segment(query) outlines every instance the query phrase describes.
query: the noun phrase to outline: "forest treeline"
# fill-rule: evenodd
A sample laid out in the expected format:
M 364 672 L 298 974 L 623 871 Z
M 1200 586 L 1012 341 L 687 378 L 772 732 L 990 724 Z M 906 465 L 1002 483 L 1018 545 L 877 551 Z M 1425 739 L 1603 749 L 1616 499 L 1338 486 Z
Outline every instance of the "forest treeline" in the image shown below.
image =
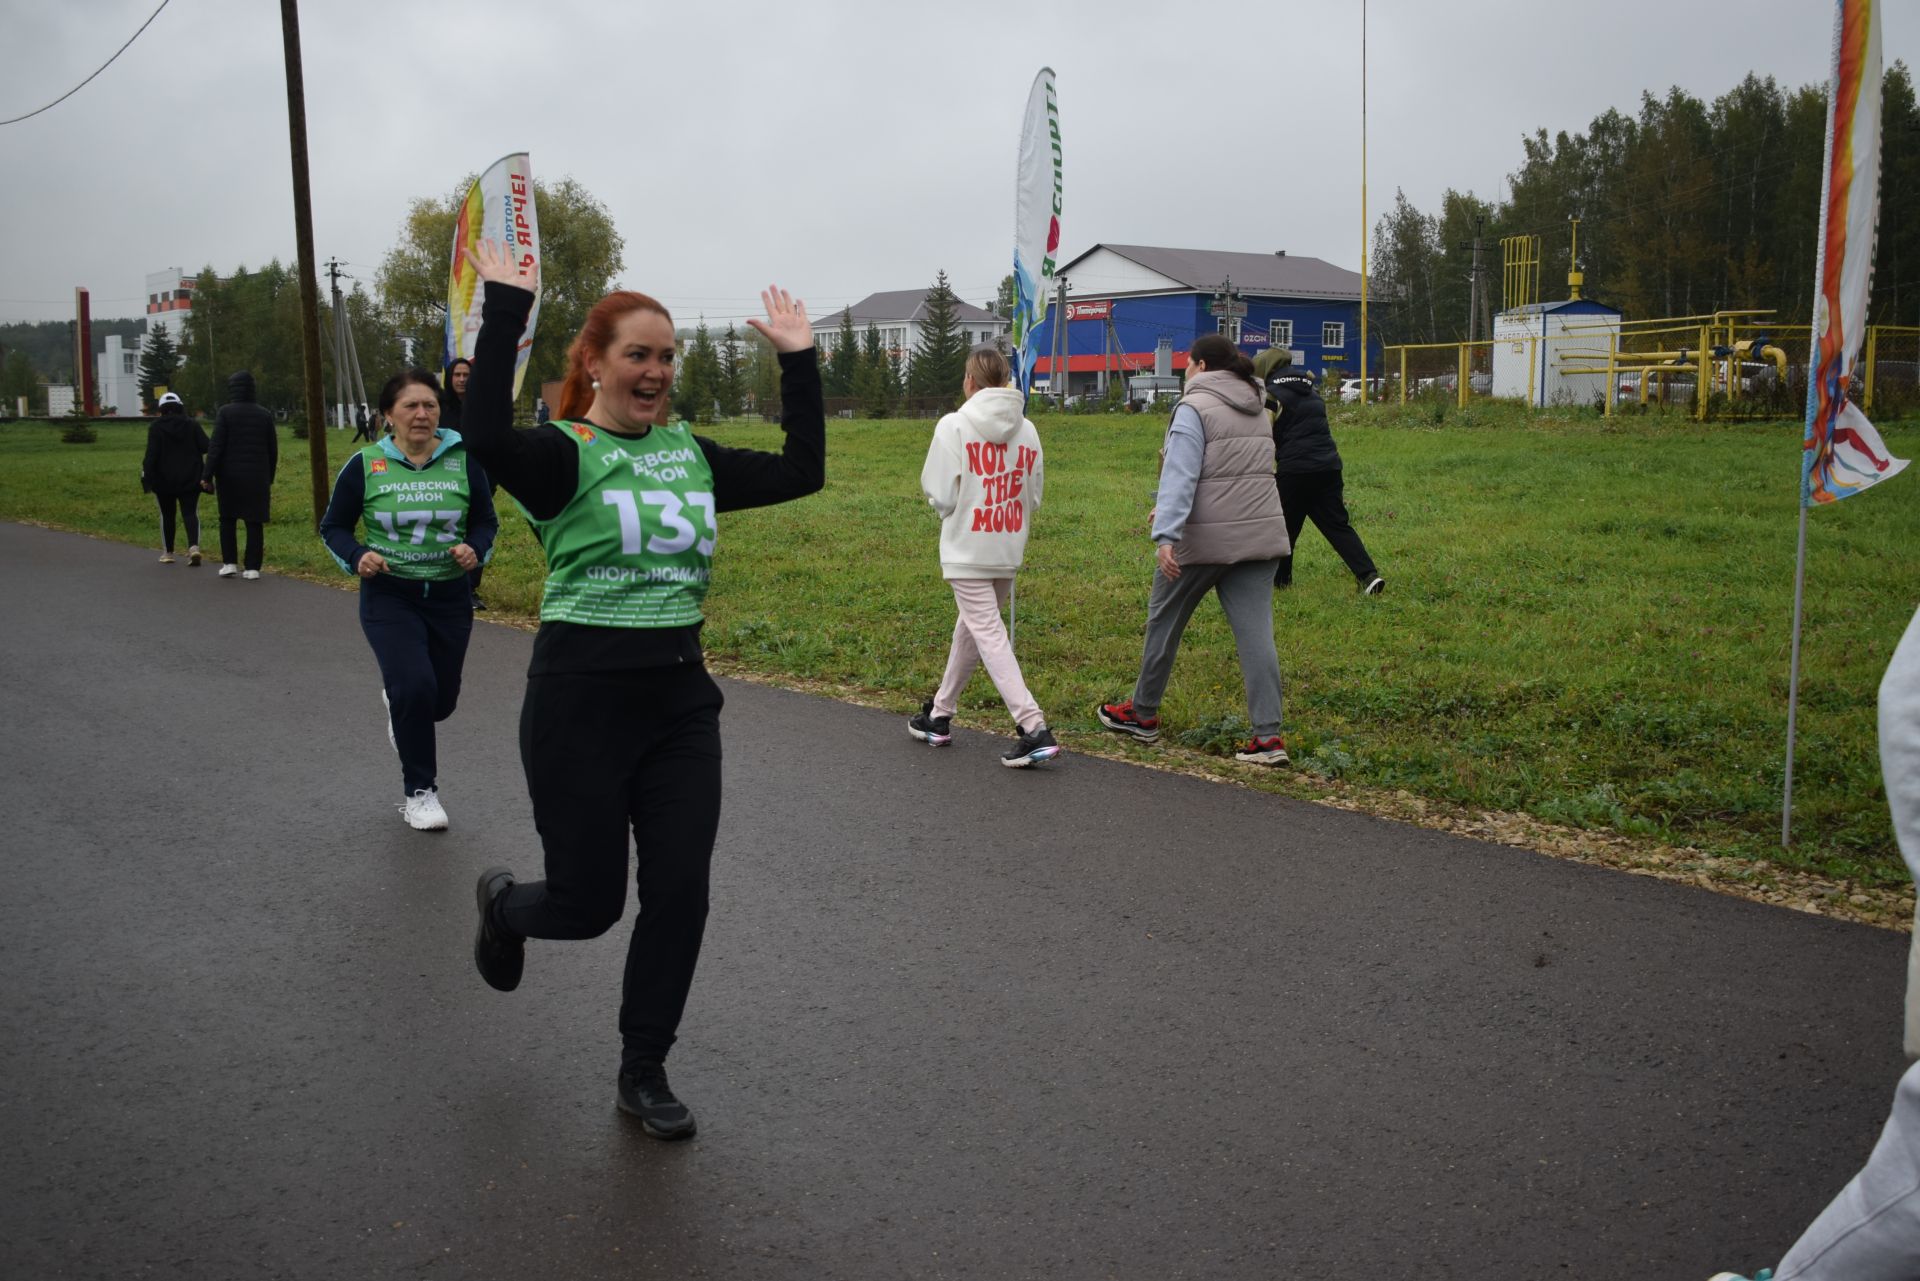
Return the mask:
M 1644 94 L 1637 115 L 1609 109 L 1578 134 L 1537 132 L 1523 140 L 1521 166 L 1509 175 L 1507 199 L 1495 201 L 1448 189 L 1435 212 L 1423 212 L 1398 192 L 1392 209 L 1375 224 L 1371 268 L 1375 299 L 1371 319 L 1386 343 L 1459 341 L 1468 337 L 1476 221 L 1481 244 L 1479 305 L 1473 331 L 1483 340 L 1502 301 L 1502 238 L 1529 234 L 1541 237 L 1541 300 L 1565 298 L 1571 241 L 1569 220 L 1577 216 L 1583 295 L 1619 307 L 1628 319 L 1704 314 L 1724 309 L 1774 308 L 1783 322 L 1805 323 L 1811 317 L 1826 108 L 1825 84 L 1785 91 L 1774 79 L 1752 75 L 1710 103 L 1675 88 L 1662 97 Z M 1907 215 L 1920 193 L 1920 117 L 1908 69 L 1897 61 L 1883 76 L 1881 203 L 1871 318 L 1875 323 L 1920 324 L 1920 221 Z

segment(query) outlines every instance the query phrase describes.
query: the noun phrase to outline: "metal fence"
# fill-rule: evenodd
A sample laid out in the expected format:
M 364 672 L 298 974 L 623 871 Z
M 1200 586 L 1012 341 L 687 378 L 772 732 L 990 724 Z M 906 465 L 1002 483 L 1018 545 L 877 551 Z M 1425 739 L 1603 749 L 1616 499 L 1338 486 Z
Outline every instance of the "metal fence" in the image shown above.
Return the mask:
M 1542 366 L 1540 344 L 1547 344 L 1547 367 L 1563 381 L 1579 379 L 1582 400 L 1607 415 L 1663 408 L 1703 420 L 1797 419 L 1805 414 L 1809 324 L 1777 324 L 1761 311 L 1724 311 L 1707 315 L 1649 319 L 1557 335 L 1511 340 L 1528 344 L 1526 403 L 1538 403 L 1536 372 Z M 1386 379 L 1376 380 L 1366 399 L 1407 403 L 1424 397 L 1449 400 L 1461 407 L 1493 395 L 1492 341 L 1469 343 L 1400 344 L 1384 348 Z M 1920 413 L 1920 326 L 1872 325 L 1850 395 L 1866 413 L 1895 417 Z

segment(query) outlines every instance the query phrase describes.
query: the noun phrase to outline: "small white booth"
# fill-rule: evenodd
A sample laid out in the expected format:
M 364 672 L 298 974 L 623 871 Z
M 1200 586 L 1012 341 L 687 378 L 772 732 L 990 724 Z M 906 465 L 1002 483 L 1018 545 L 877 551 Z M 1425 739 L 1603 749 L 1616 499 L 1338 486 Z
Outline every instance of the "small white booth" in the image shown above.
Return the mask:
M 1618 339 L 1622 314 L 1614 308 L 1584 298 L 1526 305 L 1499 313 L 1494 322 L 1492 395 L 1526 401 L 1535 407 L 1595 402 L 1604 398 L 1608 392 L 1605 373 L 1563 373 L 1563 368 L 1605 366 L 1608 347 Z

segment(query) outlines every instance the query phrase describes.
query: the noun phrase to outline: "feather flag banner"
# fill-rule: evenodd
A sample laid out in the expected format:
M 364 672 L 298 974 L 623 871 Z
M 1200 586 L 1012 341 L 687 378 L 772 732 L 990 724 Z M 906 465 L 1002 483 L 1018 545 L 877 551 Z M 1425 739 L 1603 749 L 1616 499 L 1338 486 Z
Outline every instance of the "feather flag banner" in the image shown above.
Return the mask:
M 1011 330 L 1017 385 L 1030 394 L 1034 366 L 1037 359 L 1036 331 L 1045 314 L 1054 279 L 1062 208 L 1062 157 L 1057 99 L 1052 68 L 1042 68 L 1035 78 L 1028 99 L 1018 155 L 1014 259 L 1015 301 Z
M 522 265 L 538 271 L 540 244 L 529 155 L 518 153 L 501 158 L 472 183 L 457 212 L 452 249 L 444 337 L 443 368 L 458 357 L 471 358 L 481 322 L 483 294 L 475 267 L 466 259 L 465 249 L 483 238 L 497 241 L 518 256 Z M 519 396 L 540 310 L 538 288 L 516 355 L 514 395 Z
M 1829 504 L 1857 494 L 1905 469 L 1908 460 L 1893 457 L 1872 424 L 1850 398 L 1850 386 L 1865 343 L 1878 207 L 1882 77 L 1878 0 L 1836 0 L 1836 19 L 1826 135 L 1806 427 L 1803 443 L 1802 505 Z

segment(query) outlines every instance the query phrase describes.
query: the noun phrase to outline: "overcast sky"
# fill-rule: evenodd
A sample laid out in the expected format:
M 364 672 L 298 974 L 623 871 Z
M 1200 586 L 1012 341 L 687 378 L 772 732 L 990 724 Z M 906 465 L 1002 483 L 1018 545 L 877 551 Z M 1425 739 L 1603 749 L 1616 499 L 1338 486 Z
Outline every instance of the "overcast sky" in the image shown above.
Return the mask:
M 818 316 L 876 290 L 920 287 L 943 267 L 963 299 L 984 303 L 1010 268 L 1016 146 L 1027 90 L 1041 64 L 1057 70 L 1065 164 L 1064 258 L 1100 242 L 1313 255 L 1353 269 L 1360 260 L 1361 0 L 1198 6 L 1118 0 L 1078 3 L 633 2 L 629 0 L 306 0 L 302 23 L 317 255 L 341 257 L 369 287 L 413 197 L 447 195 L 461 176 L 522 148 L 543 180 L 572 176 L 605 202 L 626 242 L 623 284 L 659 295 L 683 322 L 741 317 L 768 280 L 793 288 Z M 294 244 L 281 28 L 270 0 L 172 0 L 119 61 L 57 108 L 0 130 L 7 250 L 0 280 L 0 320 L 66 318 L 76 284 L 91 288 L 96 316 L 140 314 L 148 271 L 292 261 Z M 1825 0 L 1616 0 L 1604 6 L 1549 0 L 1370 0 L 1367 37 L 1369 211 L 1376 220 L 1399 188 L 1428 211 L 1448 185 L 1499 199 L 1531 129 L 1581 131 L 1598 112 L 1677 85 L 1709 101 L 1752 70 L 1794 88 L 1826 77 L 1833 5 Z M 0 0 L 0 120 L 41 107 L 95 70 L 153 11 L 158 0 Z M 1920 56 L 1920 0 L 1883 8 L 1885 60 Z

